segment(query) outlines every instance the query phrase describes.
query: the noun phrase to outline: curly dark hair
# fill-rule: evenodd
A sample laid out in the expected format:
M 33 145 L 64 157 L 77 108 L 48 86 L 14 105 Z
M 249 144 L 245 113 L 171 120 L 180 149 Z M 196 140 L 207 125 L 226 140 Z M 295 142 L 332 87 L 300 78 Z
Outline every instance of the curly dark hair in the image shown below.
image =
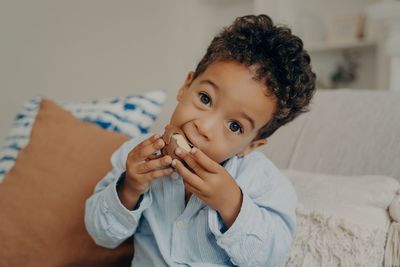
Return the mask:
M 255 140 L 269 137 L 281 126 L 291 121 L 300 114 L 308 111 L 308 106 L 314 93 L 316 76 L 311 67 L 309 54 L 303 48 L 303 43 L 301 39 L 293 34 L 289 28 L 275 25 L 270 17 L 266 15 L 247 15 L 249 16 L 238 17 L 231 26 L 224 28 L 212 41 L 203 57 L 198 64 L 194 73 L 193 79 L 203 73 L 209 65 L 216 61 L 236 61 L 248 67 L 255 67 L 255 80 L 263 82 L 268 89 L 267 94 L 276 97 L 276 107 L 272 119 L 264 126 L 260 130 Z

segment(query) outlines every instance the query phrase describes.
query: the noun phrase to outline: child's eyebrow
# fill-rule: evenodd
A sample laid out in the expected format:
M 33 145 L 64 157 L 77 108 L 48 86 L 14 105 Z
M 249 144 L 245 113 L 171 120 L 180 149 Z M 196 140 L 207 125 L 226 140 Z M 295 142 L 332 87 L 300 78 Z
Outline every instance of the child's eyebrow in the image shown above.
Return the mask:
M 218 84 L 217 86 L 213 81 L 206 79 L 207 80 L 203 80 L 199 83 L 201 84 L 205 84 L 209 85 L 215 89 L 215 90 L 219 90 Z
M 252 129 L 256 128 L 255 127 L 255 123 L 253 119 L 245 113 L 243 112 L 241 112 L 241 116 L 243 117 L 250 122 Z

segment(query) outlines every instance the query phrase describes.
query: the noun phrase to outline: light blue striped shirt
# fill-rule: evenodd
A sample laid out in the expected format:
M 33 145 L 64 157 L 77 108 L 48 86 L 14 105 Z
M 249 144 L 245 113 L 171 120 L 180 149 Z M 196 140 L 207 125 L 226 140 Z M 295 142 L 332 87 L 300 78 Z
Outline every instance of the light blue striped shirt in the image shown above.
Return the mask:
M 117 183 L 124 171 L 128 152 L 148 136 L 129 140 L 113 153 L 111 160 L 113 168 L 97 185 L 94 194 L 86 201 L 85 222 L 87 230 L 98 245 L 113 249 L 134 234 L 134 244 L 135 250 L 132 266 L 139 267 L 158 266 L 284 266 L 292 241 L 296 223 L 295 218 L 296 194 L 290 182 L 261 152 L 253 152 L 242 158 L 234 157 L 228 160 L 224 166 L 240 187 L 243 193 L 242 207 L 237 218 L 230 228 L 226 230 L 222 220 L 218 213 L 204 204 L 193 194 L 185 207 L 185 194 L 182 179 L 178 174 L 162 177 L 153 181 L 149 191 L 145 193 L 136 210 L 128 210 L 121 204 L 116 191 Z

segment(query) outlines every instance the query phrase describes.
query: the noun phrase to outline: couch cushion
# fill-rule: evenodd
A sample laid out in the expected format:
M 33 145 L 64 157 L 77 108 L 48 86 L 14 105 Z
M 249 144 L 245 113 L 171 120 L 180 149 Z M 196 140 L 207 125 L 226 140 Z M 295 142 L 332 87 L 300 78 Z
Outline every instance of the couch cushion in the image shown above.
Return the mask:
M 272 136 L 268 138 L 268 143 L 260 148 L 261 151 L 266 154 L 267 157 L 271 159 L 276 166 L 281 169 L 285 169 L 289 168 L 292 160 L 293 152 L 294 152 L 300 135 L 308 119 L 309 113 L 302 114 L 293 121 L 283 126 L 276 131 Z
M 271 139 L 271 144 L 268 156 L 275 162 L 279 162 L 282 157 L 291 157 L 288 164 L 287 168 L 307 171 L 348 175 L 378 174 L 393 177 L 400 181 L 400 164 L 396 164 L 400 158 L 400 93 L 389 91 L 355 90 L 338 89 L 340 90 L 320 90 L 316 93 L 310 112 L 300 116 L 305 116 L 303 121 L 298 121 L 301 117 L 276 132 Z M 293 139 L 297 140 L 296 145 L 292 144 Z M 287 149 L 288 145 L 292 149 Z
M 84 202 L 92 194 L 95 184 L 110 170 L 111 166 L 109 159 L 113 151 L 129 138 L 120 134 L 106 131 L 96 125 L 80 121 L 51 101 L 42 100 L 39 111 L 32 129 L 30 143 L 19 153 L 16 163 L 0 185 L 0 208 L 1 212 L 0 227 L 0 266 L 16 267 L 29 266 L 129 266 L 133 253 L 132 239 L 114 250 L 98 247 L 89 236 L 84 226 Z
M 290 180 L 298 193 L 299 205 L 296 211 L 297 215 L 297 230 L 289 260 L 289 266 L 382 266 L 386 236 L 390 220 L 387 209 L 400 187 L 399 181 L 390 177 L 374 175 L 356 176 L 344 176 L 305 172 L 293 170 L 284 170 L 283 172 Z

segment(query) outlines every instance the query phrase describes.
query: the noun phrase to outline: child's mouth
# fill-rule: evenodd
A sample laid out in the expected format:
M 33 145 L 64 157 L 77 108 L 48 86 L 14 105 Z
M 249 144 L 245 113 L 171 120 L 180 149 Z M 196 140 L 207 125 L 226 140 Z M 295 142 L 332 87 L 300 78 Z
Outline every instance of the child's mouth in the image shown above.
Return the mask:
M 164 147 L 161 152 L 165 155 L 169 155 L 173 158 L 177 158 L 177 155 L 175 155 L 175 150 L 178 146 L 179 147 L 188 152 L 194 147 L 193 143 L 191 141 L 183 130 L 178 127 L 172 125 L 168 125 L 165 127 L 165 131 L 163 135 L 163 138 L 166 145 Z
M 186 139 L 188 144 L 190 147 L 191 148 L 195 147 L 194 146 L 193 144 L 186 134 L 185 135 L 185 139 Z

